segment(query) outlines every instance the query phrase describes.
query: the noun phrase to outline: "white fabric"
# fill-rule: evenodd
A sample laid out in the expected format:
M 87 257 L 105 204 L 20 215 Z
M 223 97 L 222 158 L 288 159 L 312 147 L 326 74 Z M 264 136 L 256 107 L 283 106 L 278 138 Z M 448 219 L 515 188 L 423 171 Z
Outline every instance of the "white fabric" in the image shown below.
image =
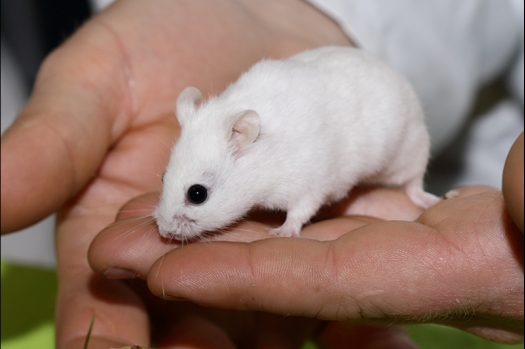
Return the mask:
M 445 155 L 431 164 L 437 177 L 431 173 L 432 187 L 447 190 L 455 186 L 467 184 L 486 184 L 501 188 L 501 174 L 506 156 L 513 142 L 523 129 L 524 74 L 523 69 L 523 0 L 395 0 L 306 0 L 332 18 L 356 45 L 375 54 L 399 70 L 411 80 L 423 104 L 432 140 L 434 155 L 446 150 Z M 466 121 L 475 96 L 481 85 L 507 72 L 508 85 L 513 100 L 504 101 L 477 119 L 466 128 L 462 127 Z M 461 144 L 461 149 L 445 149 L 454 146 Z M 440 168 L 454 163 L 454 168 Z M 440 161 L 447 156 L 446 162 Z
M 114 2 L 116 0 L 91 0 L 90 2 L 93 12 L 97 12 L 102 10 Z
M 404 73 L 413 83 L 421 99 L 427 115 L 429 128 L 435 151 L 441 150 L 457 133 L 461 124 L 464 120 L 478 86 L 492 78 L 508 66 L 510 60 L 516 51 L 519 40 L 519 23 L 515 14 L 516 10 L 507 1 L 495 0 L 395 0 L 306 0 L 323 11 L 335 21 L 356 45 L 373 53 Z

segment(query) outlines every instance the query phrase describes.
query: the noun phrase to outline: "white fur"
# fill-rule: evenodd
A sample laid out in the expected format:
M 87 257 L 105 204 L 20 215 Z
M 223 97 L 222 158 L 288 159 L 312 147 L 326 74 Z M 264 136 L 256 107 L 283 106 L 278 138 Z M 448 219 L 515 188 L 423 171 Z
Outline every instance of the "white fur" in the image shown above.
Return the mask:
M 413 89 L 405 78 L 374 57 L 358 49 L 339 47 L 325 47 L 300 53 L 286 60 L 265 60 L 258 63 L 225 90 L 223 94 L 201 103 L 199 91 L 191 87 L 182 92 L 177 102 L 177 116 L 182 127 L 180 138 L 174 148 L 166 171 L 159 205 L 154 213 L 161 235 L 181 239 L 194 237 L 204 232 L 222 228 L 240 219 L 254 206 L 287 211 L 286 223 L 271 232 L 281 236 L 298 236 L 301 228 L 323 204 L 344 198 L 352 187 L 359 183 L 377 183 L 402 186 L 415 204 L 425 208 L 435 203 L 438 198 L 423 191 L 423 178 L 427 163 L 430 144 L 422 110 Z M 192 184 L 200 184 L 208 188 L 208 200 L 200 205 L 190 204 L 185 193 Z

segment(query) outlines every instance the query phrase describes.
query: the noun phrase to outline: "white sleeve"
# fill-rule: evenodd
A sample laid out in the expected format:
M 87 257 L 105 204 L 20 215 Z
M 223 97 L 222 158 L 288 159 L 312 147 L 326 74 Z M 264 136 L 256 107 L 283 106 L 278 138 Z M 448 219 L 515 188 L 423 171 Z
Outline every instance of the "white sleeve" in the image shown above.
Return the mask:
M 90 0 L 89 2 L 91 6 L 92 11 L 95 13 L 100 11 L 112 4 L 115 0 Z
M 438 151 L 456 136 L 457 132 L 464 121 L 479 86 L 498 75 L 508 66 L 518 50 L 522 30 L 515 14 L 516 9 L 509 1 L 493 0 L 395 0 L 306 0 L 333 19 L 357 46 L 371 52 L 402 72 L 413 84 L 421 100 L 426 113 L 434 151 Z

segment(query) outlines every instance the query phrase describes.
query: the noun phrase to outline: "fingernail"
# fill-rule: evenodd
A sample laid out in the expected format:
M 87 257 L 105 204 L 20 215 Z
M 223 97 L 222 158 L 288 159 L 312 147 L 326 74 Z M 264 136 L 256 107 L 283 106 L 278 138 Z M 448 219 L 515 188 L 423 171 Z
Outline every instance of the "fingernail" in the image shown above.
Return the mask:
M 134 272 L 126 269 L 120 268 L 111 268 L 106 270 L 103 274 L 106 277 L 110 279 L 129 279 L 139 276 Z

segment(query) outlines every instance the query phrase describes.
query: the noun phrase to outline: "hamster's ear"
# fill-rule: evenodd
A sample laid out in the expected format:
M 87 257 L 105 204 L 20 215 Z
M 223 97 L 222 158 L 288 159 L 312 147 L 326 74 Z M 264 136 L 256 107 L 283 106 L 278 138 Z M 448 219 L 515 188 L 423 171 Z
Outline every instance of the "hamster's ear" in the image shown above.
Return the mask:
M 196 87 L 189 86 L 184 89 L 179 95 L 177 99 L 176 105 L 175 112 L 180 124 L 184 124 L 184 119 L 193 113 L 202 100 L 202 95 L 200 91 Z
M 231 140 L 233 143 L 236 150 L 238 151 L 242 150 L 245 146 L 250 144 L 254 142 L 258 136 L 260 132 L 260 120 L 259 116 L 256 111 L 251 110 L 247 110 L 234 115 L 233 119 L 235 120 L 234 124 L 232 128 Z

